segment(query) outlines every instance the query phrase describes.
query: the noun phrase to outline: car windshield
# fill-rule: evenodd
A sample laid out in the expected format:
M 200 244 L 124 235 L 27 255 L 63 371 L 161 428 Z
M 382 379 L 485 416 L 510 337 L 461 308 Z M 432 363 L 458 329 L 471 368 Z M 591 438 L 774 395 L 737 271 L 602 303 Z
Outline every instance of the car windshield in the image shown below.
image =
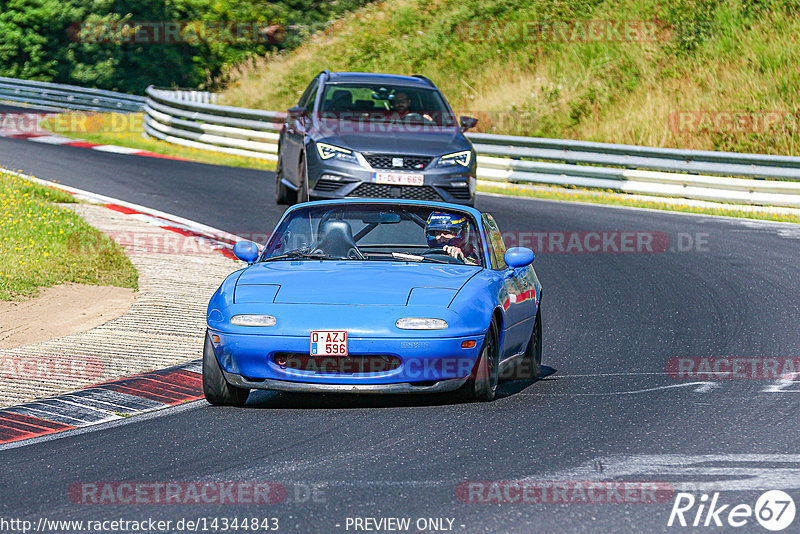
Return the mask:
M 419 124 L 442 127 L 456 127 L 455 118 L 449 110 L 440 93 L 432 89 L 412 88 L 401 86 L 361 84 L 336 84 L 326 86 L 320 109 L 322 120 L 329 121 L 386 122 L 404 124 Z
M 480 235 L 473 218 L 465 212 L 428 206 L 385 204 L 318 205 L 297 209 L 287 216 L 273 234 L 259 261 L 325 260 L 398 261 L 448 263 L 465 265 L 484 266 L 483 248 Z M 433 212 L 437 222 L 443 218 L 453 225 L 446 230 L 428 228 L 427 222 Z

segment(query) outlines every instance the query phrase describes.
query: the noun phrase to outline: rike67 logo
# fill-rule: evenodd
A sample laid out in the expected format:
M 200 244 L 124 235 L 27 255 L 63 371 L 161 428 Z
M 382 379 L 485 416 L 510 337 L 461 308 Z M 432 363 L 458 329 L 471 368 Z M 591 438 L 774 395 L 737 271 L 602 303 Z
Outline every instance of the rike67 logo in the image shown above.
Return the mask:
M 691 527 L 708 527 L 712 526 L 737 528 L 750 524 L 753 518 L 764 528 L 771 531 L 782 531 L 793 523 L 796 512 L 795 503 L 791 496 L 781 490 L 771 490 L 762 494 L 757 500 L 754 507 L 746 503 L 732 504 L 723 504 L 719 502 L 720 492 L 715 492 L 709 501 L 709 495 L 703 494 L 697 499 L 694 494 L 682 492 L 677 493 L 667 525 L 672 526 Z

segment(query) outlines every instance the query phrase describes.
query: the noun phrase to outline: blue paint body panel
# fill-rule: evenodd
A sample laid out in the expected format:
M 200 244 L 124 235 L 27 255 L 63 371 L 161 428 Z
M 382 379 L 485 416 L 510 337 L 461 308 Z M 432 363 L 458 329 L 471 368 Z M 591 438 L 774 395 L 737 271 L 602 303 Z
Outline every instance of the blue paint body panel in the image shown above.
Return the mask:
M 293 259 L 257 263 L 229 275 L 209 301 L 207 316 L 208 328 L 220 338 L 213 347 L 221 368 L 227 373 L 253 380 L 268 379 L 323 384 L 384 384 L 462 379 L 468 377 L 478 358 L 483 338 L 494 315 L 500 318 L 500 361 L 525 350 L 530 337 L 542 290 L 531 266 L 500 270 L 478 266 L 427 262 Z M 348 358 L 382 355 L 400 361 L 394 368 L 372 372 L 318 372 L 282 366 L 275 362 L 280 353 L 309 356 L 311 330 L 339 330 L 348 332 Z M 446 320 L 447 328 L 436 330 L 407 330 L 396 327 L 397 320 L 406 317 L 432 318 Z M 270 315 L 276 317 L 276 325 L 267 327 L 238 326 L 229 322 L 234 315 Z M 463 206 L 424 202 L 391 200 L 394 205 L 406 203 L 469 211 L 480 222 L 480 212 Z M 316 201 L 309 204 L 382 203 L 378 200 Z M 490 254 L 485 239 L 481 238 L 486 258 Z M 462 342 L 475 341 L 471 348 L 462 348 Z

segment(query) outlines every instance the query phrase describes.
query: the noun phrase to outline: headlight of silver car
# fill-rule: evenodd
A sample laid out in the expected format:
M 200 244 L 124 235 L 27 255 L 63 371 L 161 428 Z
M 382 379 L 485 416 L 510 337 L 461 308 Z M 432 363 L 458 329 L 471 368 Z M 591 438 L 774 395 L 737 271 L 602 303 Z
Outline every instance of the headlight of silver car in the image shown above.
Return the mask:
M 398 329 L 419 330 L 433 330 L 444 329 L 449 326 L 445 320 L 432 318 L 402 318 L 397 320 L 396 325 Z
M 353 151 L 345 148 L 323 143 L 316 143 L 316 147 L 319 155 L 322 160 L 327 160 L 333 158 L 352 163 L 357 163 L 358 161 Z
M 265 327 L 274 326 L 276 323 L 276 317 L 269 315 L 235 315 L 230 320 L 231 324 L 242 326 L 248 326 Z
M 464 167 L 470 166 L 472 152 L 468 150 L 449 154 L 440 157 L 436 167 L 447 167 L 457 165 Z

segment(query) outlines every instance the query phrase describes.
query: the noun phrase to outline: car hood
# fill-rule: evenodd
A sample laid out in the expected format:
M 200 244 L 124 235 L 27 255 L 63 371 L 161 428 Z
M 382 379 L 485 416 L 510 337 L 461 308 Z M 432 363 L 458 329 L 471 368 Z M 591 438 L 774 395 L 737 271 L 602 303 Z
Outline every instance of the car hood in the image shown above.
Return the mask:
M 475 267 L 432 263 L 372 262 L 347 260 L 343 261 L 280 261 L 260 263 L 248 268 L 238 279 L 235 299 L 237 303 L 245 299 L 249 302 L 271 302 L 285 304 L 393 305 L 406 306 L 413 297 L 413 304 L 440 305 L 446 307 L 461 287 L 480 270 Z
M 457 128 L 446 128 L 425 130 L 420 127 L 418 131 L 413 128 L 383 124 L 370 125 L 382 128 L 380 132 L 359 132 L 347 131 L 343 128 L 333 131 L 322 141 L 335 145 L 340 146 L 364 153 L 389 153 L 423 155 L 436 156 L 459 151 L 472 149 L 472 145 L 461 133 Z

